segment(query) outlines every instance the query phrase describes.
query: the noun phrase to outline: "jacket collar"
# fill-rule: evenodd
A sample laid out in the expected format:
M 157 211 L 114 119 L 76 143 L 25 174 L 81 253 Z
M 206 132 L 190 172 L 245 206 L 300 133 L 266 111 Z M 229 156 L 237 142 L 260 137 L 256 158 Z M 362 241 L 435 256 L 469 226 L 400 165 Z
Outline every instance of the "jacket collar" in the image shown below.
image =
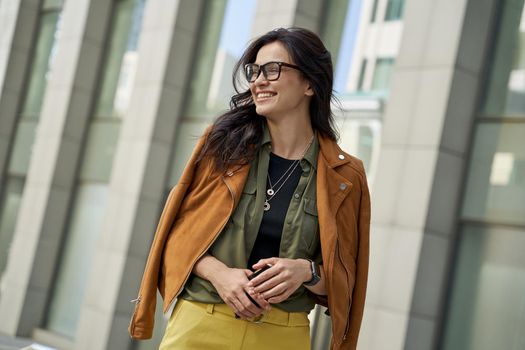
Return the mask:
M 346 163 L 350 162 L 350 157 L 342 151 L 336 142 L 320 133 L 317 132 L 320 146 L 320 154 L 325 160 L 329 168 L 333 169 Z

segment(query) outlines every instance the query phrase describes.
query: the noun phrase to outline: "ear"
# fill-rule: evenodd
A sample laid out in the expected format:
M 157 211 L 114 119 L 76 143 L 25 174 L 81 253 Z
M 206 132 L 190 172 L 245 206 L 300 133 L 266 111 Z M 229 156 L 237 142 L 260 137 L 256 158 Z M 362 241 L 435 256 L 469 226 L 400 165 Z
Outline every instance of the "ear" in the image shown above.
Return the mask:
M 314 92 L 310 85 L 310 83 L 308 83 L 305 91 L 305 95 L 308 96 L 313 96 L 314 94 Z

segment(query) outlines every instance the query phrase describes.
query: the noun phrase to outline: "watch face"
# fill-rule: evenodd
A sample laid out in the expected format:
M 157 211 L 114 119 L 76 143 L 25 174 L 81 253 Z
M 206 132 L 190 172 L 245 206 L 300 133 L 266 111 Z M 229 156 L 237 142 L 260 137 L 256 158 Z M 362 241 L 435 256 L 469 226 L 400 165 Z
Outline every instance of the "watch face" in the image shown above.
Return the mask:
M 314 261 L 315 271 L 319 278 L 320 278 L 321 275 L 320 270 L 320 266 L 316 263 Z

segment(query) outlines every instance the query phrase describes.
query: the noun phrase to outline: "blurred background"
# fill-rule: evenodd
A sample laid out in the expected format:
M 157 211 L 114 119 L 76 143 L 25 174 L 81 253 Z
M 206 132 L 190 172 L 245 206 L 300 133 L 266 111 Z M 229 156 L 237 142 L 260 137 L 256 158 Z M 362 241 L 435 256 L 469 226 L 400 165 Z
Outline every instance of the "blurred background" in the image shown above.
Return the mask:
M 0 0 L 0 345 L 0 349 L 16 349 L 36 342 L 57 349 L 156 350 L 166 322 L 158 309 L 154 339 L 141 342 L 130 341 L 127 328 L 155 227 L 169 189 L 176 183 L 195 143 L 206 126 L 227 107 L 232 91 L 231 69 L 250 39 L 277 27 L 302 26 L 319 33 L 332 53 L 335 70 L 335 90 L 341 104 L 334 106 L 342 148 L 364 160 L 372 193 L 371 256 L 367 302 L 358 348 L 362 350 L 433 349 L 525 349 L 525 0 L 34 0 Z M 311 313 L 313 350 L 329 349 L 330 321 L 320 308 Z

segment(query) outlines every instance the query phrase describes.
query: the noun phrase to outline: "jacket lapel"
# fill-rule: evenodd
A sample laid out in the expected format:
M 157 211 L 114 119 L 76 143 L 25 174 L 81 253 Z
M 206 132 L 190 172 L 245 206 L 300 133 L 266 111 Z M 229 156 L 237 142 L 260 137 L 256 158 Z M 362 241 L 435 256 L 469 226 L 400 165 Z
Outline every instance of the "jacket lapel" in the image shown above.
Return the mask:
M 322 250 L 327 255 L 323 255 L 323 259 L 330 270 L 332 268 L 337 238 L 337 226 L 336 215 L 343 201 L 350 192 L 352 185 L 350 181 L 337 172 L 337 168 L 349 162 L 349 157 L 342 152 L 335 141 L 326 138 L 319 134 L 320 149 L 318 158 L 317 181 L 317 206 L 321 240 Z
M 235 166 L 227 170 L 222 176 L 225 184 L 231 192 L 234 203 L 234 208 L 238 204 L 246 181 L 249 173 L 251 163 L 239 166 Z
M 317 185 L 318 198 L 320 194 L 324 200 L 320 203 L 325 207 L 328 216 L 335 218 L 338 210 L 343 201 L 350 192 L 352 187 L 352 183 L 338 172 L 338 167 L 350 162 L 349 158 L 339 147 L 336 142 L 319 135 L 320 150 L 318 158 L 319 167 L 318 172 Z

